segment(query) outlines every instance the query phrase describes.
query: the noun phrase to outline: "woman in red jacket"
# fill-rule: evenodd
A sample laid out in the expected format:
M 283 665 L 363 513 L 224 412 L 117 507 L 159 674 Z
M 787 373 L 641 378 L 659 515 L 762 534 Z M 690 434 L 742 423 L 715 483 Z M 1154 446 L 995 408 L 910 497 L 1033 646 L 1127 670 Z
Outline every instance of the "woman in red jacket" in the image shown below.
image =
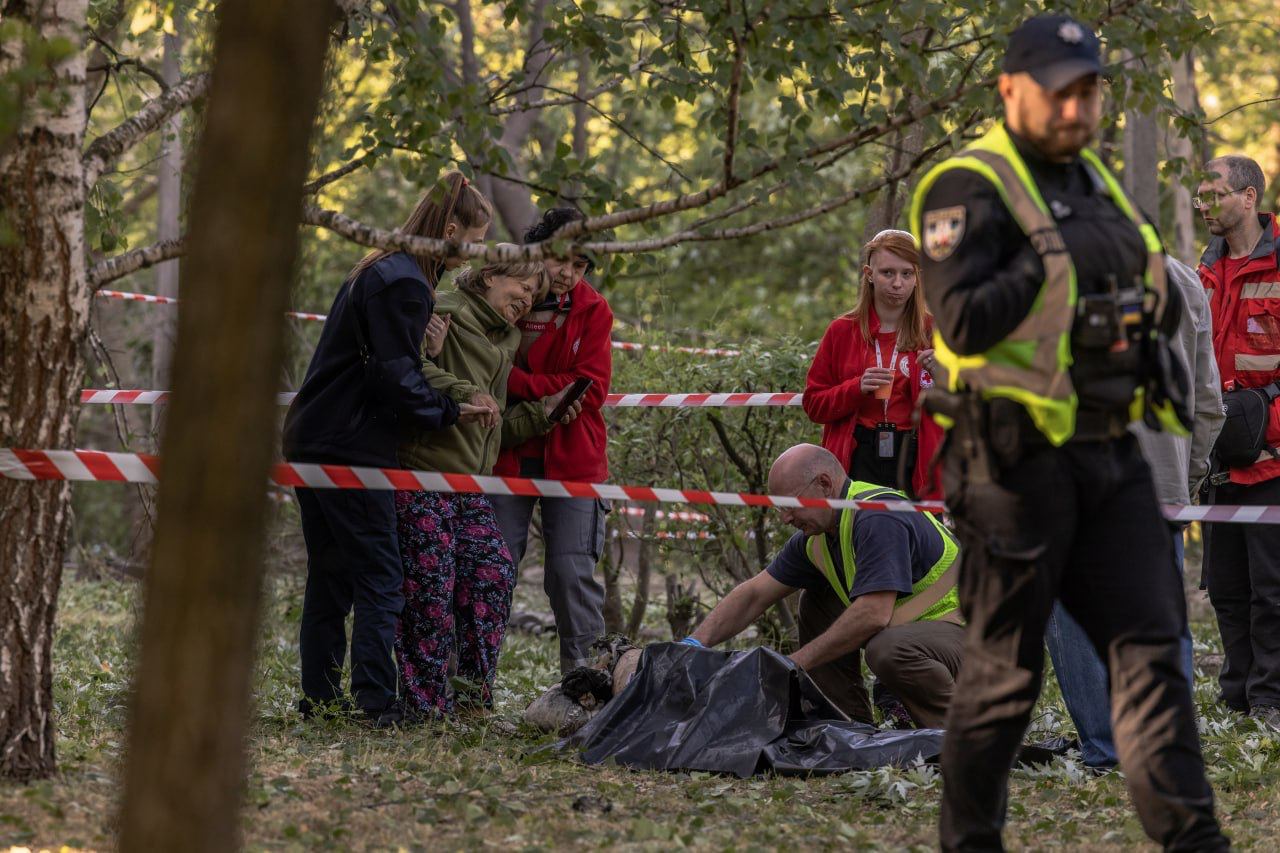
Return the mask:
M 591 379 L 579 416 L 569 425 L 557 425 L 547 435 L 503 451 L 495 467 L 496 475 L 598 483 L 607 480 L 606 431 L 601 409 L 609 390 L 612 370 L 611 334 L 614 316 L 606 300 L 582 277 L 594 267 L 590 258 L 581 255 L 571 259 L 544 261 L 553 282 L 548 297 L 519 322 L 523 337 L 508 383 L 509 402 L 541 399 L 582 377 Z M 519 496 L 494 496 L 494 507 L 509 550 L 518 567 L 526 550 L 529 526 L 536 503 L 541 502 L 544 549 L 544 588 L 551 602 L 560 642 L 560 662 L 563 673 L 588 662 L 590 644 L 604 633 L 603 608 L 604 590 L 593 575 L 603 547 L 608 501 L 588 498 L 538 498 Z M 573 208 L 558 208 L 547 211 L 524 235 L 525 243 L 542 242 L 564 225 L 584 216 Z
M 919 250 L 910 232 L 888 229 L 877 234 L 863 249 L 862 283 L 854 309 L 833 321 L 824 335 L 808 374 L 802 406 L 812 421 L 823 425 L 822 445 L 841 460 L 852 479 L 898 488 L 899 457 L 906 453 L 916 496 L 940 498 L 939 479 L 926 470 L 942 434 L 931 418 L 924 417 L 917 437 L 912 418 L 922 389 L 932 386 L 933 351 L 930 345 L 931 323 L 919 285 Z

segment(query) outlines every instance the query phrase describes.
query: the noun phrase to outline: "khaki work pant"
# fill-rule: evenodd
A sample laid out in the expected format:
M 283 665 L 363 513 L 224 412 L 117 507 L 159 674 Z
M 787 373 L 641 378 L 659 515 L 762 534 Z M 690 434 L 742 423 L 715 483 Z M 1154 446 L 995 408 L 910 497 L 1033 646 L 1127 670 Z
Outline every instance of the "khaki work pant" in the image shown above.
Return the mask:
M 928 621 L 887 628 L 872 638 L 865 649 L 868 666 L 888 691 L 897 696 L 920 727 L 941 728 L 954 689 L 955 677 L 960 667 L 964 638 L 964 627 L 948 622 Z M 870 699 L 863 678 L 860 652 L 853 653 L 808 671 L 809 675 L 829 699 L 852 719 L 869 723 L 873 721 Z M 832 588 L 802 591 L 797 622 L 800 644 L 804 645 L 824 633 L 847 609 Z

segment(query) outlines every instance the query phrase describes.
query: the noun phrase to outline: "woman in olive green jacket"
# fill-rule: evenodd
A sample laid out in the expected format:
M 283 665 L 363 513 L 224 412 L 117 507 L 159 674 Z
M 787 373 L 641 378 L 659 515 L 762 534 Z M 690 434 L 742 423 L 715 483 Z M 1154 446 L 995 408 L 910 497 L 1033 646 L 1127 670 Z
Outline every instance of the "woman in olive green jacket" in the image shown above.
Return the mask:
M 402 491 L 395 493 L 405 599 L 396 644 L 408 715 L 450 715 L 458 703 L 471 708 L 488 707 L 517 571 L 502 536 L 490 500 L 484 495 Z M 402 466 L 419 470 L 490 475 L 503 441 L 518 443 L 553 428 L 548 416 L 564 393 L 516 406 L 504 415 L 507 379 L 521 335 L 516 325 L 549 282 L 540 262 L 493 263 L 459 274 L 456 289 L 439 294 L 434 312 L 440 319 L 424 346 L 424 374 L 431 386 L 458 401 L 489 403 L 491 417 L 438 432 L 416 434 L 403 441 L 398 451 Z M 453 689 L 458 682 L 470 685 L 464 690 Z M 455 659 L 457 682 L 450 670 Z

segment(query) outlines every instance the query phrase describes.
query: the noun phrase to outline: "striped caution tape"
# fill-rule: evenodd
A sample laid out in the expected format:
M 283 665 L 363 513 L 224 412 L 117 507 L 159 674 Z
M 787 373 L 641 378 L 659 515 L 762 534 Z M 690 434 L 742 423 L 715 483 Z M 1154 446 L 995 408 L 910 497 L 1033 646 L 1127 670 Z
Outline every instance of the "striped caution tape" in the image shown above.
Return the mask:
M 561 481 L 310 463 L 278 463 L 271 468 L 270 480 L 274 485 L 288 487 L 424 491 L 552 497 L 600 498 L 621 501 L 727 505 L 731 506 L 845 508 L 938 513 L 947 510 L 941 502 L 922 502 L 830 499 Z M 0 449 L 0 476 L 20 480 L 59 480 L 157 483 L 159 458 L 151 455 L 87 450 L 42 450 Z M 1280 524 L 1280 505 L 1237 506 L 1229 505 L 1193 506 L 1164 505 L 1164 515 L 1171 521 Z
M 177 305 L 181 301 L 175 298 L 130 292 L 108 290 L 98 290 L 95 294 L 102 298 L 107 298 L 156 304 L 162 304 Z M 286 316 L 296 319 L 322 322 L 326 319 L 326 315 L 305 312 L 287 311 Z
M 741 355 L 741 351 L 734 349 L 710 348 L 647 344 L 629 342 L 611 341 L 612 348 L 629 351 L 643 350 L 658 351 L 671 351 L 699 355 L 732 357 Z M 176 298 L 131 292 L 108 290 L 97 290 L 96 295 L 101 298 L 157 304 L 176 305 L 181 301 Z M 323 322 L 327 319 L 327 315 L 307 312 L 287 311 L 286 316 L 296 319 Z
M 695 522 L 705 522 L 710 521 L 710 517 L 703 513 L 683 511 L 660 511 L 655 512 L 654 516 L 656 520 Z M 646 510 L 639 507 L 623 507 L 617 511 L 624 515 L 640 517 L 646 515 Z
M 802 404 L 803 394 L 796 392 L 735 392 L 731 393 L 669 393 L 608 394 L 603 406 L 613 408 L 652 407 L 665 408 L 798 406 Z M 86 389 L 81 392 L 80 403 L 85 404 L 141 405 L 157 405 L 169 402 L 169 392 L 157 390 L 123 389 Z M 279 392 L 278 399 L 279 405 L 289 405 L 296 392 Z

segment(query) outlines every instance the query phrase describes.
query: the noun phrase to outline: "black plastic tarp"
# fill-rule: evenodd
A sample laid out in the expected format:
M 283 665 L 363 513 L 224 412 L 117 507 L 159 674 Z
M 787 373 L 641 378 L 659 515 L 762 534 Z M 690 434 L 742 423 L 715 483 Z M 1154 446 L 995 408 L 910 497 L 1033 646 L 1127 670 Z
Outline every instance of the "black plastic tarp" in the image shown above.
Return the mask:
M 724 652 L 671 643 L 647 646 L 632 681 L 581 730 L 558 744 L 559 748 L 578 750 L 583 761 L 594 765 L 610 759 L 621 765 L 641 769 L 724 771 L 742 777 L 768 771 L 786 774 L 825 774 L 887 766 L 906 767 L 919 760 L 937 761 L 943 738 L 942 730 L 878 731 L 873 726 L 849 721 L 791 660 L 765 647 L 743 652 Z

